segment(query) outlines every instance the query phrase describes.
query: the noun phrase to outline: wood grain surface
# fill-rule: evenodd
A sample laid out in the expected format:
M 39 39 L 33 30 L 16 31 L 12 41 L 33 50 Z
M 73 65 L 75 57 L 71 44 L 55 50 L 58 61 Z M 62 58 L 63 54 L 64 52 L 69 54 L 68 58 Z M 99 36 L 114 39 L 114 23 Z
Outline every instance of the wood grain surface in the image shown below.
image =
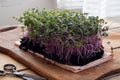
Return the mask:
M 14 64 L 15 65 L 17 70 L 23 70 L 21 72 L 33 75 L 38 75 L 36 74 L 31 70 L 19 62 L 15 60 L 11 57 L 5 53 L 4 53 L 0 51 L 0 70 L 3 70 L 3 66 L 6 64 Z M 12 76 L 11 76 L 0 76 L 0 80 L 24 80 L 19 78 L 18 77 Z
M 21 50 L 17 47 L 14 44 L 14 42 L 20 39 L 21 28 L 19 27 L 17 28 L 16 29 L 5 32 L 0 33 L 0 44 L 1 48 L 0 48 L 3 52 L 7 51 L 9 55 L 18 61 L 25 65 L 29 68 L 31 69 L 40 75 L 41 75 L 49 79 L 50 80 L 94 80 L 98 78 L 100 76 L 111 71 L 113 71 L 120 68 L 120 50 L 118 49 L 114 50 L 114 55 L 115 55 L 113 60 L 110 61 L 105 63 L 92 68 L 86 70 L 78 73 L 73 73 L 71 72 L 54 65 L 49 63 L 46 61 L 42 59 L 38 56 L 35 54 L 27 52 L 25 52 Z M 103 38 L 103 43 L 106 51 L 110 52 L 110 47 L 107 45 L 106 44 L 107 41 L 111 41 L 111 45 L 114 46 L 120 46 L 120 34 L 118 33 L 110 33 L 110 36 L 104 39 Z M 3 49 L 4 48 L 6 49 L 3 50 Z

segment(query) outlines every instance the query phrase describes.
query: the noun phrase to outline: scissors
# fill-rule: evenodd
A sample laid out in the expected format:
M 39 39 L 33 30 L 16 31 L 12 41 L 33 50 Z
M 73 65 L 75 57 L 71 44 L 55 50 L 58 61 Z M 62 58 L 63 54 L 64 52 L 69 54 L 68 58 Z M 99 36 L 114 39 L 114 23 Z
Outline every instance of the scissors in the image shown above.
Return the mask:
M 28 74 L 23 73 L 16 70 L 16 66 L 12 64 L 5 64 L 2 71 L 1 69 L 0 72 L 0 76 L 12 75 L 20 78 L 24 80 L 48 80 L 46 78 L 39 76 L 35 76 Z

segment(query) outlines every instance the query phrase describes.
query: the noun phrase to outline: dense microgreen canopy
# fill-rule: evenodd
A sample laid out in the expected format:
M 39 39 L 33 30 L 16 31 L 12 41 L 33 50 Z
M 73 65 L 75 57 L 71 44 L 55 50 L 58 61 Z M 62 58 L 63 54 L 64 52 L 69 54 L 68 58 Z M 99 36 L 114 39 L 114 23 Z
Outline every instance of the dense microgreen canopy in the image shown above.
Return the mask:
M 80 12 L 72 12 L 68 10 L 59 11 L 57 10 L 48 10 L 46 9 L 40 10 L 33 8 L 32 10 L 30 9 L 24 12 L 22 17 L 16 19 L 21 22 L 24 23 L 25 27 L 26 25 L 29 31 L 29 35 L 31 39 L 33 39 L 37 38 L 39 40 L 44 42 L 45 41 L 43 40 L 48 41 L 52 38 L 53 40 L 58 41 L 61 43 L 63 43 L 67 42 L 68 44 L 72 44 L 81 45 L 83 41 L 83 39 L 87 37 L 88 36 L 95 35 L 99 34 L 107 36 L 106 35 L 103 31 L 102 32 L 104 24 L 106 24 L 106 23 L 103 19 L 99 19 L 99 17 L 87 16 L 87 14 L 84 14 Z
M 99 19 L 99 17 L 89 16 L 85 13 L 78 12 L 74 12 L 67 10 L 57 11 L 59 10 L 50 10 L 44 9 L 40 10 L 33 8 L 34 9 L 30 9 L 24 12 L 22 17 L 18 18 L 15 19 L 21 22 L 26 26 L 27 30 L 27 35 L 24 37 L 28 39 L 29 38 L 33 43 L 34 44 L 44 45 L 45 46 L 45 50 L 44 50 L 46 54 L 52 54 L 56 55 L 59 60 L 63 60 L 68 63 L 69 63 L 71 55 L 76 54 L 78 57 L 79 58 L 86 59 L 93 56 L 94 54 L 96 57 L 96 51 L 97 53 L 100 52 L 102 50 L 103 52 L 102 40 L 102 36 L 105 36 L 106 38 L 107 34 L 106 31 L 108 30 L 108 26 L 106 26 L 107 23 L 103 20 L 105 19 Z M 78 60 L 79 63 L 79 59 Z

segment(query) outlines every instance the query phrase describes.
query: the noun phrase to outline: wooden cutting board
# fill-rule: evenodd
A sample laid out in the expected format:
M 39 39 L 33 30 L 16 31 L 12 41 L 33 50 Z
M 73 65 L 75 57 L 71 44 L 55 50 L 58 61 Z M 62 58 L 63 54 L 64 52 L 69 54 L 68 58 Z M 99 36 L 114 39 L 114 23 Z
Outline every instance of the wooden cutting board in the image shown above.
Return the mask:
M 90 68 L 86 70 L 76 73 L 71 72 L 71 71 L 66 70 L 56 65 L 52 64 L 45 60 L 44 60 L 40 57 L 35 54 L 29 53 L 30 52 L 25 52 L 21 50 L 17 47 L 14 44 L 15 41 L 19 40 L 21 31 L 20 27 L 17 28 L 13 30 L 8 31 L 0 33 L 0 46 L 2 47 L 1 49 L 5 48 L 6 49 L 2 51 L 7 51 L 9 55 L 15 59 L 28 67 L 40 75 L 41 75 L 49 79 L 50 80 L 94 80 L 100 76 L 111 71 L 113 71 L 120 68 L 120 50 L 118 49 L 117 48 L 114 52 L 114 56 L 113 60 L 110 61 L 102 64 L 95 67 Z M 113 46 L 117 46 L 120 41 L 120 39 L 111 39 L 111 37 L 109 37 L 105 39 L 104 38 L 103 43 L 109 40 L 110 40 Z M 106 46 L 104 46 L 106 51 L 110 53 L 109 46 L 104 45 Z M 117 34 L 111 34 L 111 36 L 115 36 Z M 117 43 L 112 43 L 113 42 L 119 42 L 116 44 Z M 119 34 L 118 36 L 120 36 Z

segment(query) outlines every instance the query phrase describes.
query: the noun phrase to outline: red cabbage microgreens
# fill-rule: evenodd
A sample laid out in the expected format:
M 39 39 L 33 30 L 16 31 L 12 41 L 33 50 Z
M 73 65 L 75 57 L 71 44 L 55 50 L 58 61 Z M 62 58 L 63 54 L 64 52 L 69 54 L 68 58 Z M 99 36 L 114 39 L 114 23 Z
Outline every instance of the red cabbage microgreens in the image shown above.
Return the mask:
M 33 8 L 34 9 L 30 9 L 24 12 L 22 17 L 15 19 L 17 20 L 23 23 L 24 23 L 25 27 L 26 25 L 28 29 L 28 34 L 29 35 L 25 36 L 32 40 L 34 44 L 36 41 L 40 43 L 40 45 L 44 45 L 46 48 L 45 47 L 45 52 L 49 54 L 55 54 L 61 58 L 59 59 L 63 59 L 63 58 L 67 61 L 69 61 L 70 56 L 73 54 L 75 54 L 81 57 L 82 58 L 87 58 L 91 56 L 95 51 L 103 50 L 102 43 L 102 36 L 107 36 L 106 31 L 108 30 L 108 26 L 105 26 L 106 22 L 102 19 L 99 19 L 99 17 L 89 16 L 80 12 L 72 12 L 68 10 L 59 11 L 57 10 L 51 10 L 51 11 L 46 9 L 40 10 Z M 96 55 L 95 53 L 94 55 Z M 67 56 L 64 56 L 65 55 Z

